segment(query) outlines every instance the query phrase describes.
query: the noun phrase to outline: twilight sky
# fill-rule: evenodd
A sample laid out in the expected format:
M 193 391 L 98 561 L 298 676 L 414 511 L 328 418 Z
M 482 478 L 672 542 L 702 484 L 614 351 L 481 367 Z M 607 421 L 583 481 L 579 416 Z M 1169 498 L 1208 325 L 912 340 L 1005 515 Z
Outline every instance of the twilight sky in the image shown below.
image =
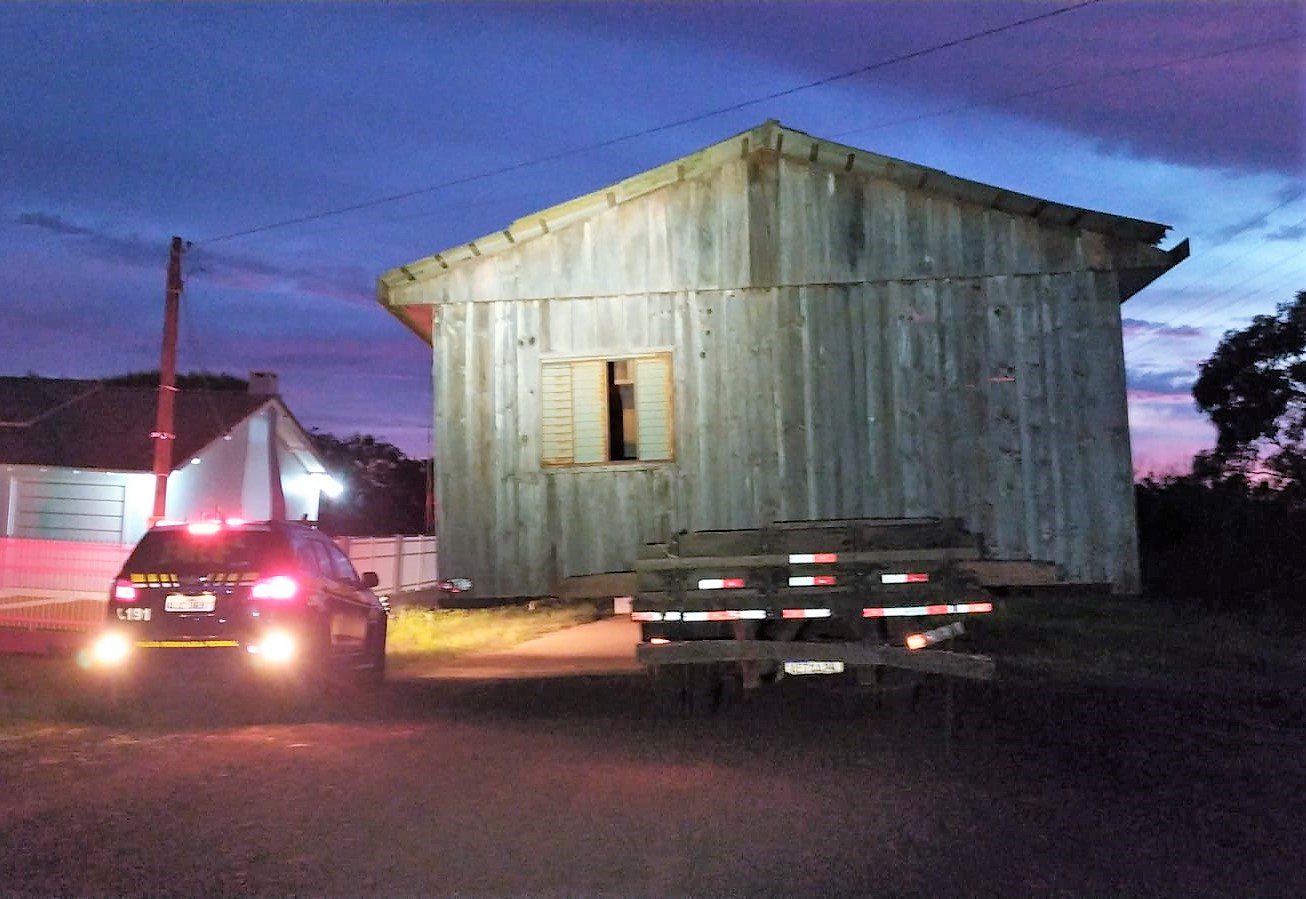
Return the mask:
M 303 424 L 340 434 L 371 432 L 420 457 L 429 453 L 429 349 L 374 303 L 374 279 L 384 271 L 501 228 L 519 217 L 698 149 L 771 118 L 813 134 L 1045 198 L 1173 225 L 1165 247 L 1191 237 L 1194 256 L 1123 306 L 1136 471 L 1177 471 L 1214 437 L 1188 395 L 1196 368 L 1223 334 L 1306 287 L 1306 3 L 1101 1 L 1027 26 L 629 141 L 344 214 L 223 240 L 210 239 L 476 175 L 705 113 L 1078 2 L 950 3 L 363 5 L 1 5 L 0 36 L 0 374 L 94 377 L 157 367 L 167 246 L 173 233 L 196 243 L 185 260 L 180 369 L 277 370 L 286 400 Z

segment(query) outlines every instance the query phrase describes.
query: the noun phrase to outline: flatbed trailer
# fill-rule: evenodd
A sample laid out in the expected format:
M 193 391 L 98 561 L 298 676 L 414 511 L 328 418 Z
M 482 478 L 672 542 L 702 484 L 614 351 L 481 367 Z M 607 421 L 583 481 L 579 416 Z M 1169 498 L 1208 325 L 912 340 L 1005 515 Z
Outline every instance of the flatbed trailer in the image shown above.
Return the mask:
M 816 674 L 853 675 L 863 685 L 883 685 L 894 670 L 985 680 L 993 676 L 994 664 L 987 656 L 948 651 L 940 647 L 965 632 L 966 618 L 993 611 L 993 599 L 966 564 L 982 558 L 980 540 L 955 519 L 907 518 L 779 522 L 759 529 L 685 532 L 666 543 L 645 545 L 636 564 L 638 590 L 632 600 L 632 617 L 642 628 L 636 655 L 670 703 L 687 712 L 709 711 L 719 703 L 732 682 L 750 690 L 789 676 Z

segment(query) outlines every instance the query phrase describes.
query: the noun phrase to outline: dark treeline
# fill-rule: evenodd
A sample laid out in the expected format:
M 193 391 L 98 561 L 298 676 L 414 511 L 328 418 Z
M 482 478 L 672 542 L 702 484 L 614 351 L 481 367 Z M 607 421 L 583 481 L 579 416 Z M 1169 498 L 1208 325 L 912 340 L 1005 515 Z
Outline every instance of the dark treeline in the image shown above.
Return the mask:
M 431 533 L 430 511 L 428 506 L 430 461 L 409 458 L 398 447 L 370 435 L 355 434 L 344 438 L 314 430 L 311 435 L 317 451 L 328 469 L 342 484 L 344 491 L 338 498 L 332 499 L 324 495 L 320 500 L 319 521 L 323 528 L 332 534 L 354 536 L 375 536 Z
M 1293 610 L 1306 615 L 1306 505 L 1282 490 L 1237 479 L 1213 482 L 1189 476 L 1144 481 L 1136 487 L 1141 566 L 1144 590 L 1151 595 L 1196 602 L 1210 609 L 1228 610 L 1232 608 Z
M 1214 608 L 1275 608 L 1306 616 L 1306 292 L 1299 292 L 1293 301 L 1279 305 L 1275 315 L 1257 316 L 1244 330 L 1227 332 L 1210 358 L 1200 366 L 1193 392 L 1196 403 L 1218 429 L 1216 447 L 1194 458 L 1190 475 L 1142 482 L 1136 487 L 1143 586 L 1148 593 L 1196 601 Z

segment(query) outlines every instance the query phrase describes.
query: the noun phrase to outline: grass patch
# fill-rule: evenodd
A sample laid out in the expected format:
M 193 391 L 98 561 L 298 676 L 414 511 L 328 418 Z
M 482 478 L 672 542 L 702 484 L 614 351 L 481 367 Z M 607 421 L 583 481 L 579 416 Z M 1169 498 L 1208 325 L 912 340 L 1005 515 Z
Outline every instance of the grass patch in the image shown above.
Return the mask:
M 1306 655 L 1302 651 L 1303 622 L 1281 614 L 1213 612 L 1171 600 L 1122 598 L 1105 595 L 1013 598 L 1000 600 L 994 614 L 969 626 L 978 648 L 1017 668 L 1065 676 L 1103 678 L 1142 678 L 1207 683 L 1225 681 L 1299 681 L 1306 673 Z
M 553 631 L 596 620 L 600 617 L 594 603 L 566 603 L 554 601 L 539 601 L 528 606 L 514 606 L 480 609 L 425 610 L 410 608 L 399 608 L 389 621 L 387 661 L 394 667 L 403 668 L 445 661 L 470 652 L 501 650 Z
M 80 678 L 75 662 L 68 658 L 19 655 L 0 655 L 0 726 L 17 721 L 69 717 L 84 711 L 86 689 Z

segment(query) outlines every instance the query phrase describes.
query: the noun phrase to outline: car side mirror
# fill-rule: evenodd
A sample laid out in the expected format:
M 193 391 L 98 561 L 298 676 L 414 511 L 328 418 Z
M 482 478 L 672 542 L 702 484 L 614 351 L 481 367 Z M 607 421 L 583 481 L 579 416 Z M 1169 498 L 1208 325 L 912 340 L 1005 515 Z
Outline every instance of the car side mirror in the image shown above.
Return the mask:
M 379 584 L 379 577 L 375 571 L 366 571 L 361 574 L 361 579 L 363 587 L 370 589 L 376 588 Z

